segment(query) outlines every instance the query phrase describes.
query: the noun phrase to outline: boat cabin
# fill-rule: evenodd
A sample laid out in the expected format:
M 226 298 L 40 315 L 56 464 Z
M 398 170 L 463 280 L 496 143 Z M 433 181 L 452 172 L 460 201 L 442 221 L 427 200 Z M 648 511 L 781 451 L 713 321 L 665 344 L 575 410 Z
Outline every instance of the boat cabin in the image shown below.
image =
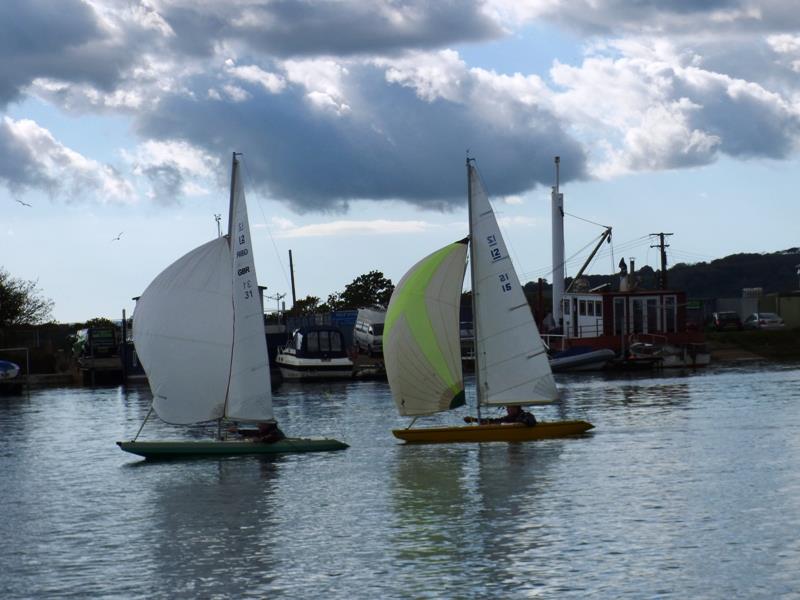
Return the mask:
M 636 290 L 593 293 L 565 293 L 563 299 L 564 336 L 568 338 L 593 338 L 603 336 L 626 336 L 632 334 L 666 335 L 684 332 L 686 328 L 686 292 L 667 290 Z
M 347 351 L 343 334 L 338 327 L 326 325 L 310 326 L 295 329 L 290 339 L 282 351 L 293 354 L 299 357 L 327 359 L 347 357 Z

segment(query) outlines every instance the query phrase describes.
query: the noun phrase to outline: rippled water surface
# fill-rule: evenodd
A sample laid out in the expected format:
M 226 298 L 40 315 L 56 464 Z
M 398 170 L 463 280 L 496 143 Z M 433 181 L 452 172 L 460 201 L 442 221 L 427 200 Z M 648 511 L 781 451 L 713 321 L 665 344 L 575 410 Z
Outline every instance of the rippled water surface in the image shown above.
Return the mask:
M 338 437 L 352 446 L 344 452 L 149 463 L 120 451 L 113 442 L 133 437 L 150 405 L 147 387 L 38 389 L 20 397 L 0 397 L 0 597 L 295 598 L 585 598 L 760 598 L 793 597 L 800 585 L 800 367 L 754 364 L 744 367 L 714 367 L 699 373 L 605 377 L 598 375 L 560 377 L 561 404 L 536 410 L 539 419 L 584 418 L 596 424 L 594 433 L 580 438 L 517 444 L 402 446 L 389 431 L 406 422 L 397 417 L 386 382 L 365 382 L 281 387 L 274 400 L 281 427 L 291 435 Z M 144 439 L 200 435 L 150 420 L 142 433 Z M 439 418 L 453 423 L 466 412 Z

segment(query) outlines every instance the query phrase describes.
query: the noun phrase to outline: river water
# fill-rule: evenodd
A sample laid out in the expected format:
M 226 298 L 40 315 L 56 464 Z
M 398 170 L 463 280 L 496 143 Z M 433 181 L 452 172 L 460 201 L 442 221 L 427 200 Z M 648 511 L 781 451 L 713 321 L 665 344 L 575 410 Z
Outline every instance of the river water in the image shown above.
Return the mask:
M 0 594 L 2 598 L 563 598 L 796 598 L 800 592 L 800 376 L 798 365 L 751 364 L 743 366 L 714 366 L 702 372 L 628 376 L 557 376 L 563 397 L 560 404 L 535 410 L 539 419 L 584 418 L 597 425 L 593 433 L 579 438 L 516 444 L 405 446 L 391 436 L 390 429 L 401 425 L 385 381 L 283 386 L 273 398 L 281 427 L 291 435 L 338 437 L 352 445 L 348 450 L 330 453 L 149 463 L 119 450 L 113 442 L 134 436 L 151 402 L 148 387 L 36 389 L 20 397 L 0 397 Z M 145 427 L 142 439 L 197 435 L 152 420 Z M 439 418 L 454 423 L 464 412 Z

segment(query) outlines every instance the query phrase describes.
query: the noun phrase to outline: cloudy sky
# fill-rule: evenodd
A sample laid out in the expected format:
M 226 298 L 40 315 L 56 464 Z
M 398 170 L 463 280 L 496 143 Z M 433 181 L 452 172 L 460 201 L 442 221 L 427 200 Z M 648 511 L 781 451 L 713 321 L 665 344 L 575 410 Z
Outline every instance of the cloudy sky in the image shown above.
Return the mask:
M 259 278 L 270 296 L 290 295 L 288 251 L 293 250 L 298 297 L 338 292 L 357 276 L 376 268 L 395 281 L 424 254 L 466 234 L 464 156 L 475 156 L 524 282 L 550 273 L 549 191 L 554 179 L 553 156 L 561 156 L 561 183 L 565 195 L 568 274 L 574 274 L 604 225 L 614 227 L 614 241 L 591 267 L 593 272 L 611 272 L 621 256 L 637 258 L 637 264 L 658 264 L 650 232 L 671 232 L 670 263 L 708 260 L 741 251 L 776 251 L 800 245 L 798 145 L 800 138 L 800 12 L 791 0 L 636 0 L 357 1 L 353 0 L 4 0 L 0 5 L 0 262 L 15 277 L 37 280 L 60 322 L 119 315 L 166 264 L 217 234 L 216 214 L 226 219 L 231 151 L 242 152 Z

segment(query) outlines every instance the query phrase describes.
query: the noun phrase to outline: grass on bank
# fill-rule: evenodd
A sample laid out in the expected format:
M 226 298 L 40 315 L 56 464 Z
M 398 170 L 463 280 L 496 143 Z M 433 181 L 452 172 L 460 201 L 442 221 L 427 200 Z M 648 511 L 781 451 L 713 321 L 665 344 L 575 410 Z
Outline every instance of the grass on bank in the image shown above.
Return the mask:
M 755 330 L 708 332 L 706 337 L 709 344 L 718 348 L 739 348 L 770 359 L 779 360 L 795 360 L 800 359 L 800 327 L 795 329 L 773 330 Z

